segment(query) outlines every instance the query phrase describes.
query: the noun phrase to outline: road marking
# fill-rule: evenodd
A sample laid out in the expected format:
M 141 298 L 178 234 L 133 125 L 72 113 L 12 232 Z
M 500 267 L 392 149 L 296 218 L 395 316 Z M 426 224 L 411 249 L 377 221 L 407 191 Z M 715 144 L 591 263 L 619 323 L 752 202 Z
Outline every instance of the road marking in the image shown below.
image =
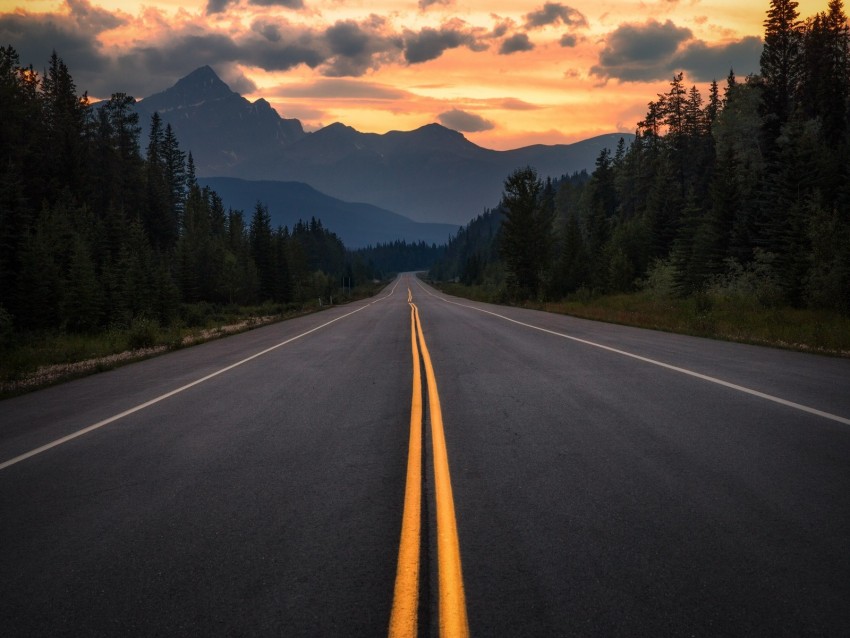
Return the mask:
M 374 300 L 355 310 L 320 325 L 312 329 L 284 341 L 219 370 L 169 392 L 108 418 L 15 457 L 4 462 L 0 463 L 0 471 L 27 459 L 42 453 L 149 407 L 220 375 L 330 325 L 365 309 L 374 304 L 389 298 L 394 292 L 398 284 L 397 280 L 395 285 L 387 295 Z
M 439 601 L 439 625 L 441 638 L 466 638 L 469 634 L 458 535 L 441 409 L 435 374 L 421 325 L 418 308 L 411 302 L 414 312 L 422 360 L 425 368 L 428 393 L 432 440 L 436 504 L 438 567 Z
M 494 312 L 466 304 L 455 302 L 432 293 L 417 279 L 418 284 L 430 295 L 447 303 L 471 309 L 500 318 L 509 322 L 556 336 L 614 353 L 680 373 L 760 398 L 800 411 L 850 426 L 850 418 L 844 417 L 791 401 L 707 375 L 615 348 L 583 339 L 516 320 Z
M 413 364 L 413 387 L 411 403 L 410 436 L 402 527 L 392 609 L 388 636 L 392 638 L 416 638 L 418 630 L 418 611 L 421 531 L 422 441 L 422 423 L 423 413 L 421 373 L 414 308 L 411 303 L 410 315 L 412 360 Z M 408 288 L 408 302 L 413 298 Z

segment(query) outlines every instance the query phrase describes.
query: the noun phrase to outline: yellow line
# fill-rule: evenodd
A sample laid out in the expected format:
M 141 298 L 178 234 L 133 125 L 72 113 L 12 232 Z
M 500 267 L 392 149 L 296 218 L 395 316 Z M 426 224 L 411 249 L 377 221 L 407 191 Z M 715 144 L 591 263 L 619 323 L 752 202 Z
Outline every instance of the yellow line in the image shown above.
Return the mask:
M 417 622 L 419 575 L 420 565 L 421 508 L 422 410 L 423 406 L 420 364 L 416 336 L 415 312 L 411 303 L 411 344 L 413 359 L 413 388 L 411 404 L 410 435 L 406 483 L 401 536 L 392 610 L 388 635 L 392 638 L 414 638 L 417 634 Z
M 415 304 L 411 304 L 414 310 L 421 354 L 425 368 L 428 391 L 432 439 L 436 501 L 440 638 L 466 638 L 469 634 L 457 528 L 441 409 L 434 370 L 422 329 L 418 309 Z

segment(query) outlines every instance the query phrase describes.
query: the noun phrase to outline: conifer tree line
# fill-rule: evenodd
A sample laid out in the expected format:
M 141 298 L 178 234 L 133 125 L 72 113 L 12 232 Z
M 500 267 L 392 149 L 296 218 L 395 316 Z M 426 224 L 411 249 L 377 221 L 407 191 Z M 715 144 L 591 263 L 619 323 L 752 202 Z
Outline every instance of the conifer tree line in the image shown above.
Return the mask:
M 501 206 L 474 220 L 451 241 L 445 257 L 431 272 L 437 278 L 502 285 L 508 298 L 560 298 L 582 289 L 593 292 L 626 292 L 649 280 L 667 280 L 672 293 L 687 296 L 714 287 L 743 290 L 762 303 L 831 308 L 850 313 L 850 31 L 842 0 L 830 0 L 825 11 L 803 21 L 793 0 L 772 0 L 764 22 L 765 31 L 760 73 L 739 80 L 731 69 L 724 83 L 712 82 L 707 96 L 684 84 L 682 73 L 673 76 L 667 91 L 649 104 L 645 118 L 638 123 L 634 143 L 599 153 L 593 172 L 543 182 L 531 167 L 517 170 L 507 178 Z
M 132 97 L 119 92 L 95 108 L 85 94 L 79 95 L 65 62 L 54 52 L 44 73 L 21 65 L 17 52 L 11 46 L 0 48 L 0 317 L 5 329 L 95 331 L 111 326 L 126 326 L 141 318 L 166 325 L 182 319 L 191 303 L 254 305 L 267 302 L 282 304 L 335 295 L 346 268 L 351 276 L 350 256 L 339 238 L 314 218 L 291 228 L 273 228 L 267 208 L 260 203 L 250 213 L 227 209 L 218 194 L 197 184 L 192 155 L 182 150 L 170 125 L 164 124 L 157 113 L 151 117 L 147 147 L 140 149 L 141 126 Z

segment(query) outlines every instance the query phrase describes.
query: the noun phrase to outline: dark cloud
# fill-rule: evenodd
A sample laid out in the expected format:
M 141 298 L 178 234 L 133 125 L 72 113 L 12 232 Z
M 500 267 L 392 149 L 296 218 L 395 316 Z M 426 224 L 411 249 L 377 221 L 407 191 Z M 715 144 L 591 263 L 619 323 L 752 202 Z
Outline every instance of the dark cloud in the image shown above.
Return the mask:
M 519 110 L 523 111 L 528 110 L 537 110 L 542 107 L 514 98 L 505 98 L 496 103 L 496 107 L 508 110 Z
M 760 58 L 764 45 L 759 37 L 749 36 L 739 41 L 730 43 L 713 46 L 699 40 L 687 44 L 685 48 L 672 62 L 672 68 L 684 70 L 691 79 L 698 81 L 708 81 L 726 77 L 730 68 L 734 69 L 738 75 L 742 76 L 758 72 L 760 65 Z
M 526 19 L 525 28 L 530 29 L 542 27 L 560 22 L 565 25 L 578 27 L 587 26 L 587 21 L 584 15 L 574 8 L 558 3 L 552 3 L 546 2 L 541 9 L 526 14 Z
M 436 5 L 441 5 L 448 6 L 454 4 L 454 0 L 419 0 L 418 5 L 421 11 L 425 11 L 430 7 Z
M 452 110 L 439 114 L 438 119 L 446 127 L 463 132 L 481 132 L 495 128 L 495 124 L 478 115 L 457 109 Z
M 502 43 L 499 49 L 499 53 L 503 55 L 507 55 L 519 52 L 528 51 L 534 49 L 534 45 L 529 39 L 528 35 L 524 33 L 517 33 L 505 39 Z
M 249 0 L 249 4 L 260 6 L 279 6 L 294 9 L 301 9 L 305 7 L 303 0 Z
M 560 46 L 565 47 L 571 48 L 577 46 L 577 37 L 573 34 L 564 34 L 559 41 Z
M 303 0 L 249 0 L 249 4 L 260 6 L 279 6 L 292 9 L 302 9 L 305 7 Z M 206 9 L 206 13 L 209 15 L 222 12 L 231 4 L 238 0 L 208 0 Z
M 89 2 L 85 0 L 66 0 L 66 4 L 69 8 L 71 17 L 78 27 L 82 30 L 97 34 L 108 30 L 113 29 L 126 23 L 125 19 L 106 10 L 99 7 L 95 7 Z
M 223 12 L 232 0 L 208 0 L 206 11 L 207 15 Z
M 329 49 L 329 57 L 322 71 L 324 75 L 335 77 L 362 75 L 371 68 L 375 68 L 388 58 L 399 54 L 403 46 L 400 39 L 384 35 L 384 20 L 373 15 L 370 20 L 364 23 L 358 23 L 351 20 L 339 21 L 325 31 L 324 38 Z
M 665 79 L 675 72 L 684 71 L 691 80 L 706 81 L 727 75 L 730 66 L 743 74 L 757 72 L 762 46 L 760 38 L 749 36 L 739 41 L 717 45 L 711 45 L 701 40 L 696 40 L 689 29 L 677 26 L 668 20 L 663 24 L 653 20 L 641 25 L 626 24 L 619 27 L 607 37 L 606 44 L 599 57 L 599 63 L 591 68 L 591 74 L 603 79 L 615 79 L 625 82 L 635 82 Z
M 231 66 L 220 69 L 218 75 L 232 90 L 242 95 L 254 93 L 257 89 L 256 83 L 242 73 L 236 65 Z
M 285 97 L 301 97 L 319 99 L 357 99 L 380 100 L 392 100 L 404 98 L 408 95 L 405 91 L 383 84 L 336 78 L 331 79 L 321 79 L 307 83 L 281 86 L 270 92 L 266 91 L 270 96 Z
M 488 37 L 495 38 L 500 38 L 505 36 L 510 30 L 514 28 L 515 24 L 513 20 L 508 19 L 504 19 L 499 21 L 494 27 Z
M 480 50 L 480 46 L 475 37 L 470 31 L 465 31 L 453 26 L 444 26 L 439 29 L 426 27 L 418 32 L 406 31 L 404 38 L 404 59 L 411 64 L 421 63 L 438 58 L 447 50 L 463 46 L 476 50 Z
M 667 76 L 670 71 L 670 64 L 680 45 L 692 38 L 692 33 L 689 29 L 677 27 L 672 21 L 668 20 L 663 24 L 651 19 L 644 24 L 625 24 L 620 26 L 606 38 L 606 43 L 599 57 L 599 64 L 591 67 L 591 74 L 604 79 L 614 78 L 624 81 L 646 81 L 659 79 Z
M 262 21 L 257 21 L 252 24 L 252 30 L 261 35 L 270 42 L 279 42 L 281 38 L 281 32 L 278 25 L 270 22 Z
M 54 49 L 70 69 L 80 93 L 86 91 L 98 96 L 104 85 L 103 80 L 110 77 L 108 73 L 111 61 L 103 52 L 95 37 L 101 33 L 125 24 L 127 20 L 119 15 L 112 14 L 84 0 L 71 0 L 66 3 L 68 14 L 34 14 L 19 12 L 0 15 L 0 42 L 13 46 L 18 53 L 23 65 L 32 65 L 37 71 L 45 68 Z

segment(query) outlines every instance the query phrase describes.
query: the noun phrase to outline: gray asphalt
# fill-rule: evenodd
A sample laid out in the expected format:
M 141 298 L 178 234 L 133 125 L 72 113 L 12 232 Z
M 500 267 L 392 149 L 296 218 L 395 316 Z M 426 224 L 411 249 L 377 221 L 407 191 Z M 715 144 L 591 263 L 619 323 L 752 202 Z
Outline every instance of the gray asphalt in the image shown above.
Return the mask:
M 475 308 L 665 363 L 843 417 L 850 418 L 850 361 L 652 332 L 444 297 L 407 276 L 385 299 L 344 306 L 178 352 L 0 403 L 0 463 L 173 390 L 339 317 L 335 322 L 158 403 L 0 471 L 0 636 L 270 636 L 378 636 L 387 633 L 403 501 L 412 373 L 407 286 L 413 290 L 439 385 L 453 484 L 471 633 L 481 636 L 847 636 L 850 623 L 850 426 L 636 359 L 509 322 Z M 433 556 L 426 524 L 425 556 L 433 580 Z M 433 609 L 426 586 L 423 610 Z

